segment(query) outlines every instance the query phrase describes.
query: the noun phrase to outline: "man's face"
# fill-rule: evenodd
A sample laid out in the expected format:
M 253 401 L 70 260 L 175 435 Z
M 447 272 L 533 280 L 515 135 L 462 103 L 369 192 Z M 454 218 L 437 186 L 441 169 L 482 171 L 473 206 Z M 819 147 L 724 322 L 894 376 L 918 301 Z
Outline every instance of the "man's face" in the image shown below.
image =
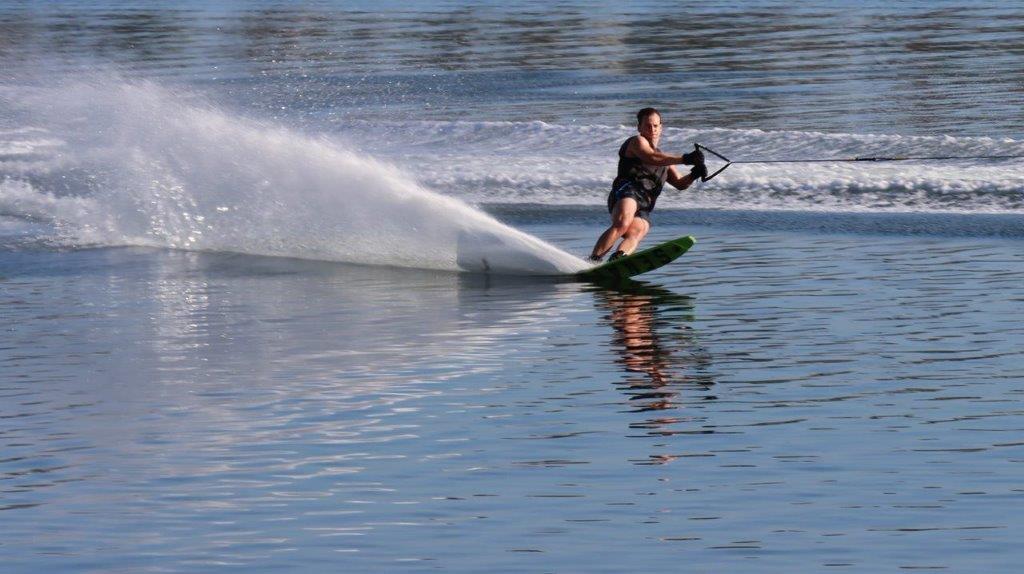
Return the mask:
M 657 114 L 650 114 L 643 119 L 638 126 L 638 130 L 640 134 L 653 143 L 657 141 L 660 137 L 662 128 L 661 121 L 661 117 Z

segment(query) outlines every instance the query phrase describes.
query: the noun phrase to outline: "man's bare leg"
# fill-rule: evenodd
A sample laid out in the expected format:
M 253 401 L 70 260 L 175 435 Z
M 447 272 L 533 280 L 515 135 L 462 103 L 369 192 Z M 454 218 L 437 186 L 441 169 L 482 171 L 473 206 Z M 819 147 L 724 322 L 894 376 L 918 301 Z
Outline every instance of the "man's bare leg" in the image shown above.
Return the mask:
M 646 235 L 651 225 L 643 218 L 635 217 L 632 221 L 622 241 L 618 246 L 618 250 L 622 251 L 627 255 L 632 254 L 640 242 Z
M 634 220 L 638 205 L 635 199 L 626 197 L 620 200 L 616 203 L 611 214 L 612 224 L 599 238 L 592 252 L 592 257 L 603 257 L 612 247 L 617 239 L 626 234 Z

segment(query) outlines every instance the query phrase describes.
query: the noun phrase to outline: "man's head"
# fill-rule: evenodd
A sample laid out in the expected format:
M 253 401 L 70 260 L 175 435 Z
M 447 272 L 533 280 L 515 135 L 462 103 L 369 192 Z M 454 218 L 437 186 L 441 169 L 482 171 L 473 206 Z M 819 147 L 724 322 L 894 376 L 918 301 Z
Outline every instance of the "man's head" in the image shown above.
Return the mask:
M 662 127 L 661 124 L 661 116 L 659 111 L 652 107 L 648 107 L 640 110 L 637 114 L 638 125 L 637 126 L 638 132 L 654 145 L 660 137 Z

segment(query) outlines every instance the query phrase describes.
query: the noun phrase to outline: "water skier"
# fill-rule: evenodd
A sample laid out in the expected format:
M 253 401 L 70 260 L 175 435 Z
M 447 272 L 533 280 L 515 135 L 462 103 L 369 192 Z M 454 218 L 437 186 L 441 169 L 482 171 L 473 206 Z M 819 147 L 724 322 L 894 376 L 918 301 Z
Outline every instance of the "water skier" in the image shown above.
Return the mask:
M 620 146 L 617 174 L 607 201 L 612 225 L 600 236 L 590 256 L 590 261 L 600 261 L 618 239 L 623 238 L 611 259 L 631 254 L 650 229 L 649 216 L 666 182 L 680 190 L 687 189 L 691 184 L 707 174 L 702 153 L 698 150 L 678 156 L 665 153 L 658 148 L 662 127 L 660 111 L 649 107 L 640 110 L 637 114 L 639 135 L 631 136 Z M 675 167 L 678 163 L 695 166 L 685 175 L 681 175 Z

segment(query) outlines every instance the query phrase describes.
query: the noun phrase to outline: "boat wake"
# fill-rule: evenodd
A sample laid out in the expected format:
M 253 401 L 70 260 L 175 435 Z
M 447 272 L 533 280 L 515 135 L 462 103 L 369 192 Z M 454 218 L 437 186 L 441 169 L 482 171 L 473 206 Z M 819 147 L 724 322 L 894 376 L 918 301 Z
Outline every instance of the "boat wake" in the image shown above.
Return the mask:
M 696 128 L 665 128 L 660 147 L 671 152 L 690 151 L 695 141 L 721 152 L 733 160 L 767 159 L 838 158 L 836 162 L 807 163 L 737 164 L 709 182 L 679 193 L 670 188 L 659 198 L 658 207 L 836 212 L 863 212 L 1024 213 L 1024 142 L 1006 138 L 853 134 L 745 129 Z M 519 203 L 561 205 L 602 205 L 615 171 L 615 151 L 624 139 L 636 133 L 633 126 L 558 125 L 541 122 L 454 122 L 428 121 L 386 125 L 351 122 L 338 129 L 358 139 L 370 129 L 381 135 L 377 152 L 414 170 L 426 184 L 452 195 L 483 203 Z M 973 159 L 911 162 L 848 162 L 841 159 L 860 156 L 958 156 Z M 725 164 L 709 157 L 708 167 L 713 171 Z M 1015 156 L 996 160 L 978 159 L 978 156 Z

